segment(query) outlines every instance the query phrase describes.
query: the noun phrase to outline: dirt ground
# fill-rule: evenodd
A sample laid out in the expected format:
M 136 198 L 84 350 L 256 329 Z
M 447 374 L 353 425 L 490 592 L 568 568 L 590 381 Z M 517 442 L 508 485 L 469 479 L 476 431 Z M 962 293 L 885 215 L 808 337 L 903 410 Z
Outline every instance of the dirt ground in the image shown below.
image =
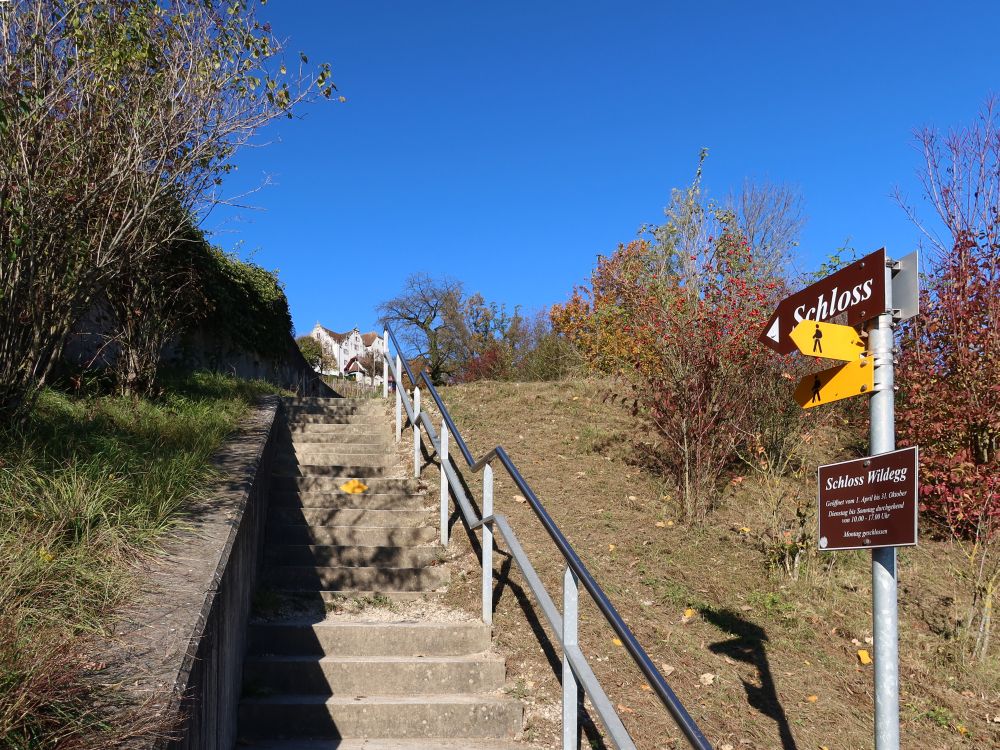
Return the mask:
M 872 665 L 862 663 L 859 651 L 871 652 L 870 556 L 859 551 L 809 557 L 797 582 L 770 566 L 758 538 L 765 520 L 758 481 L 734 475 L 720 506 L 701 526 L 680 523 L 669 482 L 634 463 L 635 447 L 649 441 L 627 411 L 609 404 L 606 386 L 589 380 L 542 384 L 483 382 L 440 389 L 443 398 L 476 458 L 501 443 L 715 748 L 858 750 L 872 747 Z M 959 553 L 948 544 L 923 539 L 919 547 L 900 551 L 900 696 L 903 748 L 1000 748 L 1000 667 L 996 661 L 972 667 L 961 664 L 949 635 L 965 585 L 955 574 Z M 560 715 L 559 652 L 521 575 L 500 542 L 494 557 L 494 641 L 507 658 L 508 690 L 528 706 L 525 739 L 540 746 L 557 747 Z M 580 642 L 585 653 L 639 748 L 681 748 L 687 744 L 592 602 L 581 593 Z M 560 554 L 501 467 L 496 468 L 496 512 L 506 515 L 554 599 L 560 600 L 563 567 Z M 444 603 L 477 614 L 480 609 L 479 531 L 472 538 L 455 515 L 449 554 L 454 573 Z M 809 458 L 816 464 L 849 457 L 846 440 L 816 439 Z M 466 479 L 477 507 L 481 492 L 480 477 L 470 473 L 453 442 L 452 457 Z M 426 456 L 423 477 L 436 498 L 439 471 L 435 457 Z M 814 468 L 802 476 L 802 492 L 815 492 Z M 599 731 L 590 726 L 586 735 L 592 747 L 603 747 Z M 408 432 L 401 443 L 413 450 Z

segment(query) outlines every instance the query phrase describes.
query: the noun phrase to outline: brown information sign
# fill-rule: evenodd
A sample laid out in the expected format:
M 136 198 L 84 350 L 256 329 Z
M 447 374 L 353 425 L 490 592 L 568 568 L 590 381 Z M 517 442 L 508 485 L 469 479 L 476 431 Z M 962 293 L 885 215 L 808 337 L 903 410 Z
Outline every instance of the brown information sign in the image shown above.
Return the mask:
M 819 550 L 826 551 L 917 545 L 918 479 L 918 451 L 916 446 L 875 456 L 818 467 L 819 493 Z

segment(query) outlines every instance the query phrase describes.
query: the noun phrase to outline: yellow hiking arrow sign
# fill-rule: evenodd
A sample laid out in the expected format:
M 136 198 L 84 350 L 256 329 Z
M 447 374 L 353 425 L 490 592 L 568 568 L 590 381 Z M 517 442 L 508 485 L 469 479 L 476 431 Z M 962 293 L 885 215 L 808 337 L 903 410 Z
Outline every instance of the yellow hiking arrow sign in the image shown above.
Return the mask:
M 860 360 L 829 369 L 807 376 L 801 380 L 795 390 L 794 397 L 803 408 L 810 408 L 854 396 L 871 393 L 873 386 L 873 368 L 867 360 Z
M 790 333 L 790 337 L 802 354 L 850 362 L 857 361 L 866 348 L 855 328 L 847 326 L 810 320 L 801 320 Z

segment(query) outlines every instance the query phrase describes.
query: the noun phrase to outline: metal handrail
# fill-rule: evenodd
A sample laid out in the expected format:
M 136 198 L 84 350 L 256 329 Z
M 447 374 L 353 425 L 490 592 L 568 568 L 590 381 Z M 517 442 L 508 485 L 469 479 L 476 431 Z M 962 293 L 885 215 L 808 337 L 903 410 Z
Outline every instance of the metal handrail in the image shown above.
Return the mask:
M 400 361 L 408 376 L 412 385 L 416 386 L 416 379 L 405 357 L 401 356 L 403 351 L 392 329 L 387 325 L 385 329 L 388 332 L 391 339 L 396 348 L 396 352 L 400 354 Z M 397 374 L 396 378 L 397 384 L 397 388 L 399 388 L 400 380 Z M 388 361 L 388 351 L 386 351 L 384 355 Z
M 710 744 L 600 586 L 596 581 L 502 446 L 498 445 L 476 460 L 435 387 L 425 372 L 421 372 L 421 379 L 433 398 L 450 435 L 455 439 L 468 467 L 476 474 L 498 460 L 522 494 L 563 557 L 568 568 L 589 594 L 680 730 L 692 747 L 698 750 L 711 750 Z M 462 514 L 472 529 L 495 523 L 508 541 L 517 544 L 516 536 L 504 516 L 496 513 L 481 519 L 474 511 L 452 468 L 442 463 L 442 471 L 451 487 Z M 597 681 L 578 647 L 562 645 L 575 673 L 582 679 L 588 676 Z M 545 601 L 539 600 L 546 618 L 558 633 L 561 628 L 561 619 L 546 591 Z M 426 414 L 422 413 L 415 420 L 424 427 L 435 450 L 442 454 L 440 440 Z M 526 577 L 535 579 L 542 592 L 544 588 L 523 552 L 517 556 Z M 611 706 L 601 690 L 600 696 L 590 696 L 607 727 L 607 718 L 601 709 Z M 404 391 L 401 395 L 410 421 L 414 425 L 414 412 Z M 401 360 L 415 388 L 417 382 L 402 356 Z M 394 333 L 387 327 L 397 352 L 401 351 Z M 525 561 L 529 570 L 525 570 L 521 560 Z

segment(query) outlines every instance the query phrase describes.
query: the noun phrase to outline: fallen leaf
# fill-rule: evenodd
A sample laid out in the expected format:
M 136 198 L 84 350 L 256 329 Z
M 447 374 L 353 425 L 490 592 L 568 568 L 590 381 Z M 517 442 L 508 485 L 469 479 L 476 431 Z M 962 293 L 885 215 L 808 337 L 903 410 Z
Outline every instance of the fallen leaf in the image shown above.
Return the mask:
M 369 487 L 357 479 L 352 479 L 341 485 L 339 489 L 344 492 L 350 494 L 359 494 L 365 492 Z
M 662 528 L 666 526 L 666 523 L 663 521 L 657 521 L 656 523 L 655 521 L 655 526 L 659 528 Z
M 518 503 L 524 503 L 526 502 L 526 498 L 520 495 L 513 495 L 513 500 Z
M 642 685 L 641 686 L 641 690 L 646 691 L 651 691 L 652 689 L 648 684 L 644 684 Z
M 806 700 L 811 703 L 815 703 L 819 700 L 817 695 L 810 695 L 808 696 L 807 696 Z
M 667 526 L 670 527 L 671 527 L 674 525 L 674 521 L 670 520 L 667 521 Z
M 731 744 L 727 743 L 719 746 L 719 750 L 734 750 L 734 746 Z
M 579 400 L 579 396 L 574 396 L 573 395 L 572 400 L 575 401 Z
M 668 676 L 673 673 L 676 669 L 674 666 L 666 663 L 661 663 L 660 666 L 661 673 L 665 676 Z M 1000 717 L 997 718 L 1000 719 Z
M 612 642 L 615 646 L 619 646 L 619 647 L 623 645 L 621 640 L 618 638 L 614 638 Z
M 741 527 L 739 530 L 741 533 L 746 534 L 750 533 L 751 529 L 748 527 Z
M 684 610 L 683 616 L 689 619 L 693 617 L 697 614 L 695 609 L 691 608 L 688 608 Z
M 634 502 L 638 500 L 637 496 L 633 495 L 628 495 L 627 498 L 630 502 Z
M 956 724 L 955 727 L 956 731 L 961 735 L 964 736 L 968 734 L 968 729 L 962 724 Z
M 609 552 L 613 552 L 616 548 L 616 545 L 614 544 L 609 544 L 608 547 Z
M 868 665 L 872 663 L 872 659 L 867 649 L 859 649 L 857 653 L 859 660 L 862 665 Z
M 861 646 L 861 641 L 860 641 L 856 638 L 851 638 L 851 643 L 856 646 Z
M 716 678 L 716 675 L 712 673 L 705 673 L 699 676 L 699 682 L 704 686 L 709 686 L 713 684 Z
M 634 709 L 632 709 L 622 704 L 617 704 L 617 708 L 620 712 L 627 713 L 635 713 Z

